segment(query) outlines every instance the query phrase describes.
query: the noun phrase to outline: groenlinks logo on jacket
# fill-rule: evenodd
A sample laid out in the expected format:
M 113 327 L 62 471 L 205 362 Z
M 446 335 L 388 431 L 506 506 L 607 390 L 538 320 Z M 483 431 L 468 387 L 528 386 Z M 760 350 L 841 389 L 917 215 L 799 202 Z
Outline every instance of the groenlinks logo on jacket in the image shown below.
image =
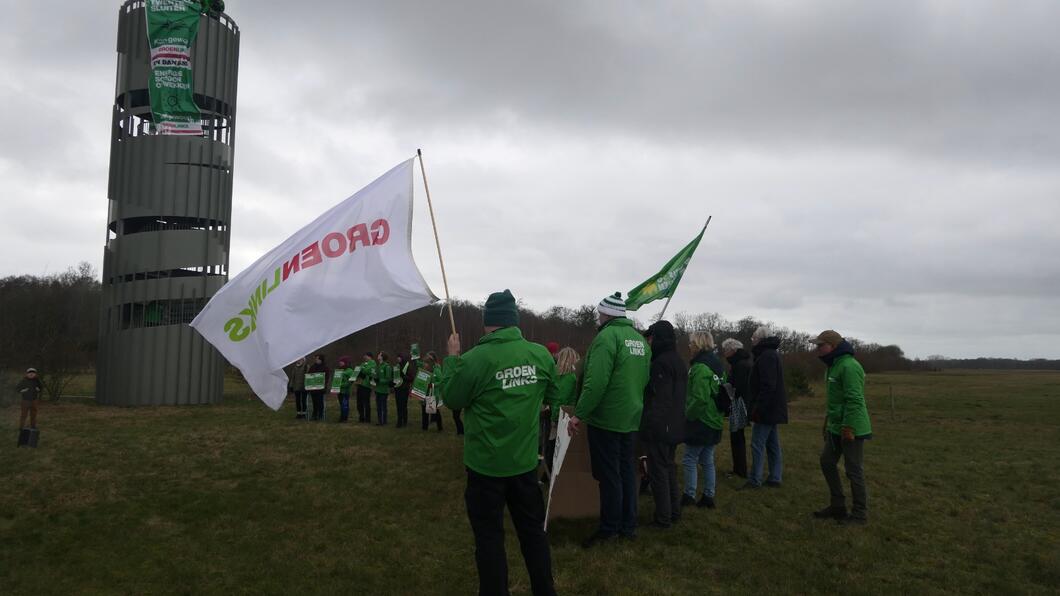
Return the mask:
M 349 228 L 344 232 L 332 232 L 298 252 L 276 269 L 272 280 L 264 279 L 256 288 L 247 301 L 247 308 L 242 310 L 234 317 L 225 322 L 224 329 L 231 341 L 238 342 L 245 340 L 257 327 L 256 319 L 260 306 L 270 294 L 295 274 L 323 262 L 325 257 L 332 259 L 338 258 L 354 253 L 359 245 L 363 248 L 378 246 L 386 243 L 390 236 L 390 225 L 387 219 L 377 219 L 369 225 L 365 223 L 359 223 Z
M 534 384 L 538 382 L 535 365 L 521 365 L 523 366 L 510 367 L 496 372 L 495 377 L 501 384 L 503 390 Z
M 628 349 L 631 355 L 636 356 L 645 356 L 645 346 L 643 341 L 627 339 L 624 343 Z

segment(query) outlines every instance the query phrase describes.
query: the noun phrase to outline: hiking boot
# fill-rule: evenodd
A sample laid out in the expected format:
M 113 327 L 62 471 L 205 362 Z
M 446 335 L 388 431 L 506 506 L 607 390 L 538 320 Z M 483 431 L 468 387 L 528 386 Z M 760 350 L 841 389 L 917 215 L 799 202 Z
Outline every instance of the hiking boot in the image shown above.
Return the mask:
M 608 534 L 597 531 L 582 542 L 583 549 L 587 549 L 606 543 L 615 541 L 619 538 L 617 534 Z
M 845 507 L 835 506 L 829 506 L 827 507 L 812 513 L 813 517 L 819 519 L 832 519 L 841 520 L 847 517 L 847 512 Z
M 764 485 L 770 488 L 781 488 L 782 485 L 781 482 L 775 481 L 766 481 Z
M 702 508 L 714 509 L 716 506 L 713 497 L 709 497 L 704 494 L 696 504 L 697 507 Z
M 694 498 L 686 494 L 683 494 L 681 499 L 680 504 L 683 507 L 694 505 L 696 502 Z
M 736 490 L 748 490 L 759 489 L 761 486 L 750 481 L 747 481 L 740 487 Z
M 841 519 L 837 519 L 838 523 L 845 526 L 850 525 L 855 525 L 862 526 L 867 524 L 868 522 L 867 518 L 863 516 L 857 516 L 851 515 L 845 517 Z

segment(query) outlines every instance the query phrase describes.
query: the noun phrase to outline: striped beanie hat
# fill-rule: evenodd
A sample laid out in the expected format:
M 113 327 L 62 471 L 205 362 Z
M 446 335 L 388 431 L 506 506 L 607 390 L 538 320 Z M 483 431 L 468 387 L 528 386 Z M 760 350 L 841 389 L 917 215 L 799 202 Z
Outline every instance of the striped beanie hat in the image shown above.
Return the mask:
M 597 309 L 600 314 L 616 317 L 624 317 L 626 313 L 625 303 L 621 296 L 621 292 L 617 292 L 612 295 L 604 298 L 599 304 Z

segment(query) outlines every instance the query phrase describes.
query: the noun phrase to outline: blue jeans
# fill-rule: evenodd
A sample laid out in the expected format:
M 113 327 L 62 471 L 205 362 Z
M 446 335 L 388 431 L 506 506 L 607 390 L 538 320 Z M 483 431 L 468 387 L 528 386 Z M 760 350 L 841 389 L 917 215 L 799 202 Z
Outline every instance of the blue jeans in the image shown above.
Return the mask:
M 600 522 L 599 533 L 607 535 L 623 534 L 629 536 L 634 534 L 636 526 L 638 485 L 633 450 L 636 432 L 620 433 L 587 425 L 592 475 L 599 482 L 600 504 Z
M 755 423 L 752 429 L 751 437 L 752 467 L 747 481 L 754 486 L 761 486 L 764 463 L 764 456 L 768 452 L 769 466 L 769 474 L 766 481 L 780 484 L 782 480 L 782 456 L 777 425 L 771 425 Z
M 349 416 L 349 393 L 338 393 L 337 398 L 339 403 L 340 413 L 340 421 L 347 421 Z
M 704 481 L 703 496 L 713 498 L 715 494 L 716 478 L 714 455 L 715 445 L 686 445 L 682 462 L 684 470 L 685 486 L 684 493 L 695 499 L 698 479 L 698 465 L 702 465 L 704 472 Z

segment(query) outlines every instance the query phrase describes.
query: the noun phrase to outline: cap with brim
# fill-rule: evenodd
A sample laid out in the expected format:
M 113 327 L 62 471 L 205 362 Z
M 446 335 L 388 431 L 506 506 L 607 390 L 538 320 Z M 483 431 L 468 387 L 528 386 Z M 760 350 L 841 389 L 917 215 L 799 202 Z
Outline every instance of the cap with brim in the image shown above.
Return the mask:
M 37 369 L 31 367 L 26 370 L 26 373 L 36 373 L 38 372 Z
M 832 346 L 836 346 L 843 341 L 843 337 L 837 332 L 833 330 L 825 330 L 818 335 L 812 342 L 817 345 L 827 344 Z

